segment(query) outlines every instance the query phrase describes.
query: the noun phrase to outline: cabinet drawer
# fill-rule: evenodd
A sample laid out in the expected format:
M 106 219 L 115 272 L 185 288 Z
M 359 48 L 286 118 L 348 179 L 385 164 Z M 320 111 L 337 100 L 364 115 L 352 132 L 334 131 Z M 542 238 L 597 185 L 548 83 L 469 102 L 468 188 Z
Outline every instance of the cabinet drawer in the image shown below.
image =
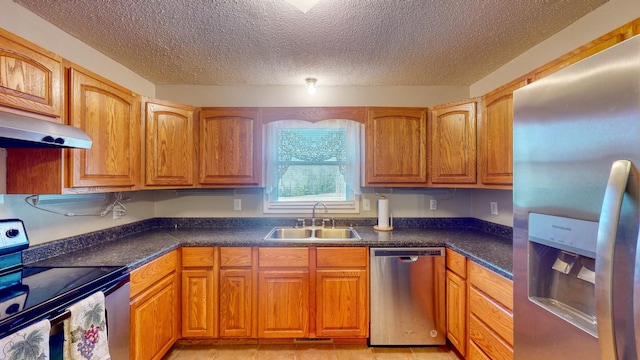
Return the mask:
M 214 258 L 215 247 L 184 247 L 181 249 L 182 253 L 182 267 L 213 267 L 215 263 Z
M 486 324 L 509 344 L 513 346 L 513 317 L 512 313 L 508 311 L 491 299 L 475 288 L 471 287 L 469 293 L 470 312 Z
M 446 251 L 446 267 L 457 275 L 464 279 L 467 277 L 466 272 L 466 257 L 454 251 L 447 248 Z
M 130 297 L 133 298 L 146 289 L 160 281 L 164 277 L 176 271 L 178 261 L 177 250 L 175 250 L 133 271 L 130 276 Z
M 252 267 L 252 247 L 221 247 L 220 250 L 220 267 Z
M 259 267 L 274 267 L 278 268 L 305 267 L 309 267 L 309 250 L 305 247 L 290 248 L 282 247 L 276 247 L 272 248 L 259 248 L 259 253 L 258 257 L 259 261 Z
M 502 305 L 510 311 L 513 311 L 513 283 L 509 280 L 473 262 L 469 262 L 469 278 L 470 284 L 476 287 Z
M 466 359 L 469 360 L 492 360 L 484 354 L 473 341 L 469 341 L 469 351 L 468 355 Z
M 509 360 L 513 359 L 513 348 L 503 340 L 494 332 L 490 329 L 475 316 L 472 313 L 469 317 L 469 335 L 471 342 L 475 343 L 478 347 L 483 352 L 490 358 L 496 360 Z
M 353 267 L 366 267 L 368 263 L 368 252 L 367 248 L 349 247 L 333 247 L 329 248 L 317 248 L 316 252 L 317 254 L 317 268 L 330 268 Z

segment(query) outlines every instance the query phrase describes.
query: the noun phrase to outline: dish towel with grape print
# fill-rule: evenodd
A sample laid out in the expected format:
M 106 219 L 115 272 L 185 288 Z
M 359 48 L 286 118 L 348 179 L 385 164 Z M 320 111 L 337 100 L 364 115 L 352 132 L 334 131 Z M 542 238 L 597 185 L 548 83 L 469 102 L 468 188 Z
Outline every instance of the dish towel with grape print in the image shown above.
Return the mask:
M 64 337 L 63 360 L 110 360 L 107 335 L 105 309 L 105 298 L 103 292 L 98 292 L 85 299 L 69 307 L 70 317 L 64 322 Z
M 42 320 L 36 323 L 18 331 L 4 338 L 0 339 L 0 360 L 49 360 L 49 338 L 51 326 L 49 320 Z

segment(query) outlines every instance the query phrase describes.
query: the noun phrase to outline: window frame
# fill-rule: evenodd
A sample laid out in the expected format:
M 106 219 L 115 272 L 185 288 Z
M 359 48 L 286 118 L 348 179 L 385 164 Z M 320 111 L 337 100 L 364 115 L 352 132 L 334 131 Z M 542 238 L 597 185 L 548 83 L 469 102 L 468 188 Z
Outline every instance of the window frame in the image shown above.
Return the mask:
M 263 172 L 265 188 L 263 192 L 263 213 L 282 214 L 290 214 L 311 215 L 313 207 L 318 201 L 299 201 L 271 202 L 266 179 L 270 175 L 267 168 L 268 134 L 267 127 L 271 122 L 283 120 L 298 120 L 316 123 L 325 120 L 349 120 L 358 123 L 360 130 L 359 149 L 359 162 L 358 166 L 360 174 L 357 185 L 360 185 L 364 169 L 364 126 L 366 115 L 364 108 L 344 108 L 273 108 L 263 113 L 263 155 Z M 349 201 L 321 201 L 326 205 L 328 213 L 349 213 L 356 214 L 360 213 L 360 194 L 358 190 Z M 325 213 L 324 207 L 316 208 L 317 214 Z

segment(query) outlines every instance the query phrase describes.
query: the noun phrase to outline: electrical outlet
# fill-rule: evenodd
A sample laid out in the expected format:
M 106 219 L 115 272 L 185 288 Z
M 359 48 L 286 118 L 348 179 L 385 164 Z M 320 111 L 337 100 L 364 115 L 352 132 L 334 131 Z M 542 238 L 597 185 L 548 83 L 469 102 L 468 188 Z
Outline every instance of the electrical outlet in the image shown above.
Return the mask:
M 370 206 L 370 199 L 363 198 L 363 211 L 370 211 L 371 207 Z
M 242 209 L 242 203 L 241 199 L 234 199 L 234 211 L 241 211 Z
M 498 215 L 498 209 L 497 202 L 490 202 L 490 207 L 492 216 L 493 215 Z
M 430 210 L 432 211 L 436 211 L 437 209 L 437 200 L 432 199 L 431 201 L 430 199 Z
M 112 213 L 112 218 L 115 219 L 119 219 L 123 216 L 124 212 L 124 210 L 121 205 L 116 204 L 116 205 L 113 206 Z

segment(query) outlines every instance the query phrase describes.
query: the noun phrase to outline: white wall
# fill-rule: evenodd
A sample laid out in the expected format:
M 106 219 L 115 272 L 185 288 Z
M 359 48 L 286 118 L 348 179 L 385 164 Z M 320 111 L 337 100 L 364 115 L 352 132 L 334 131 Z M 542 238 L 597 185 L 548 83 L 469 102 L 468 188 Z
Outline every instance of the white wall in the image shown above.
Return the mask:
M 383 106 L 426 107 L 464 99 L 469 97 L 469 88 L 465 86 L 382 86 L 377 87 L 355 86 L 318 86 L 317 94 L 311 95 L 306 93 L 304 85 L 298 86 L 201 86 L 179 85 L 160 85 L 156 87 L 156 97 L 196 106 L 231 106 L 238 107 L 299 106 Z
M 179 195 L 174 191 L 157 191 L 155 202 L 155 214 L 159 217 L 294 217 L 310 215 L 305 213 L 287 214 L 263 214 L 262 207 L 262 194 L 259 189 L 254 191 L 240 190 L 236 195 L 225 193 L 200 196 L 196 195 Z M 407 190 L 401 189 L 363 189 L 362 199 L 369 199 L 371 204 L 371 211 L 362 211 L 358 214 L 334 214 L 329 216 L 342 217 L 377 217 L 377 200 L 380 195 L 384 195 L 389 199 L 390 211 L 394 217 L 467 217 L 471 216 L 470 190 L 460 189 L 450 193 L 431 193 L 430 189 Z M 233 199 L 241 199 L 242 205 L 242 211 L 233 211 Z M 429 203 L 431 199 L 437 199 L 439 205 L 437 211 L 429 211 Z
M 123 86 L 141 95 L 154 97 L 155 93 L 155 85 L 132 71 L 111 59 L 48 22 L 10 0 L 0 0 L 0 27 L 12 33 L 28 40 L 71 61 Z
M 470 96 L 480 96 L 533 70 L 629 22 L 640 17 L 640 0 L 610 0 L 609 1 L 548 39 L 540 43 L 480 80 L 470 86 Z
M 477 189 L 472 192 L 470 199 L 470 216 L 479 219 L 507 226 L 513 226 L 513 208 L 512 191 L 508 190 L 495 190 Z M 490 202 L 496 202 L 498 207 L 498 215 L 491 214 Z
M 84 216 L 69 217 L 35 209 L 25 203 L 26 195 L 4 195 L 0 207 L 0 219 L 18 218 L 23 220 L 31 243 L 33 245 L 107 228 L 118 226 L 154 217 L 154 192 L 141 192 L 132 193 L 123 193 L 125 198 L 131 196 L 131 201 L 123 201 L 128 213 L 120 219 L 113 219 L 111 212 L 104 217 Z M 65 213 L 72 212 L 79 214 L 96 214 L 103 210 L 108 198 L 105 202 L 100 201 L 78 204 L 41 205 L 46 209 Z

